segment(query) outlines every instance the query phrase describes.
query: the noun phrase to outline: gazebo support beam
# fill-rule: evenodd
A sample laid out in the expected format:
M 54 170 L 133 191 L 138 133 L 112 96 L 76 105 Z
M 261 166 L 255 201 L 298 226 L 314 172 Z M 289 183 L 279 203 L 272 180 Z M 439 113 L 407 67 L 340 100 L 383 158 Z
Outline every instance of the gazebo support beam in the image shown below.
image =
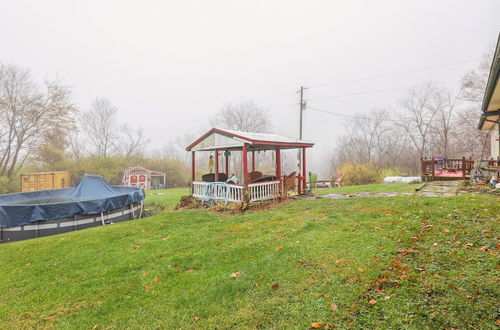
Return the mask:
M 242 154 L 243 172 L 245 189 L 248 189 L 249 180 L 248 171 L 248 157 L 247 152 L 248 150 L 246 145 L 245 143 L 242 147 Z
M 191 152 L 192 158 L 192 163 L 191 165 L 192 169 L 191 169 L 192 178 L 191 189 L 193 194 L 194 192 L 194 186 L 193 184 L 195 180 L 195 151 L 193 151 Z
M 219 149 L 215 149 L 215 181 L 218 182 L 219 182 Z
M 275 156 L 276 164 L 276 176 L 277 178 L 280 182 L 280 188 L 282 184 L 281 164 L 281 150 L 278 146 L 275 151 L 276 153 L 276 158 Z
M 306 148 L 302 148 L 302 169 L 303 185 L 303 189 L 304 191 L 307 187 L 307 180 L 306 163 Z
M 255 152 L 256 151 L 252 150 L 252 172 L 256 171 L 255 170 Z
M 229 178 L 229 157 L 228 152 L 230 152 L 226 150 L 225 153 L 225 172 L 227 177 Z

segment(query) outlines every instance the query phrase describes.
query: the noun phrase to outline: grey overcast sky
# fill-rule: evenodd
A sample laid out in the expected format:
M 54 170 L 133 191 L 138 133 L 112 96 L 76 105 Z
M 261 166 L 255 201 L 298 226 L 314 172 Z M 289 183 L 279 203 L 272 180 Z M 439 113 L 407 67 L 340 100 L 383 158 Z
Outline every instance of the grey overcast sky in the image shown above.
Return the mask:
M 224 103 L 253 99 L 268 111 L 273 121 L 275 133 L 291 136 L 298 136 L 298 98 L 295 92 L 300 86 L 311 87 L 306 92 L 308 105 L 337 113 L 352 114 L 393 105 L 405 93 L 403 88 L 431 81 L 454 88 L 466 71 L 475 67 L 482 54 L 493 47 L 500 31 L 500 0 L 458 0 L 270 1 L 101 1 L 44 1 L 0 0 L 0 62 L 30 68 L 37 79 L 46 76 L 63 78 L 65 83 L 73 87 L 75 101 L 82 110 L 87 110 L 94 97 L 106 97 L 119 108 L 119 119 L 144 128 L 154 148 L 159 148 L 171 138 L 186 132 L 197 132 L 210 127 L 206 118 L 218 111 Z M 317 168 L 324 163 L 345 123 L 334 116 L 312 111 L 305 111 L 304 139 L 317 143 L 310 165 Z M 431 69 L 367 80 L 361 78 L 431 67 Z M 347 80 L 361 80 L 356 82 L 333 84 Z

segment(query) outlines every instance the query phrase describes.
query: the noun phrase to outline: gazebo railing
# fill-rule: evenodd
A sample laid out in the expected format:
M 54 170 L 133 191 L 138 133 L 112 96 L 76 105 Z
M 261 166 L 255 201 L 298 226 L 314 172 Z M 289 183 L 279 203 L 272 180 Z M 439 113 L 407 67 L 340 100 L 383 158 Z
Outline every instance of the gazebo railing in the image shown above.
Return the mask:
M 211 183 L 207 182 L 196 181 L 192 183 L 193 187 L 193 197 L 203 199 L 212 199 L 216 201 L 222 201 L 226 199 L 230 202 L 244 202 L 244 193 L 245 189 L 243 185 L 228 184 L 223 187 L 222 186 L 215 189 L 209 189 L 205 188 Z M 266 182 L 249 184 L 249 188 L 250 202 L 260 201 L 274 199 L 279 197 L 280 183 L 279 181 Z M 229 191 L 227 195 L 226 186 Z M 204 195 L 208 194 L 208 196 Z
M 226 198 L 226 186 L 229 191 L 227 197 L 227 201 L 232 202 L 242 202 L 243 200 L 244 186 L 228 184 L 223 187 L 218 187 L 215 189 L 211 189 L 207 191 L 206 187 L 211 183 L 209 182 L 193 182 L 193 192 L 192 196 L 196 198 L 204 199 L 212 199 L 216 201 L 224 201 Z M 208 193 L 208 197 L 204 195 Z
M 266 182 L 251 184 L 249 184 L 250 202 L 266 200 L 278 198 L 279 196 L 280 185 L 280 181 L 269 181 L 271 182 Z

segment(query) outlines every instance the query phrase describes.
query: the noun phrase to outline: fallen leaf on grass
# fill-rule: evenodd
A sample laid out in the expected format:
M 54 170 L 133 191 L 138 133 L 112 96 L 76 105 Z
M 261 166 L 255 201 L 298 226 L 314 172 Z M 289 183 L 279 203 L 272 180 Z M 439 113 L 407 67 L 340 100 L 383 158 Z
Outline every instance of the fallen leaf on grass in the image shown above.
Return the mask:
M 437 274 L 437 273 L 433 275 L 435 278 L 439 278 L 440 277 L 439 274 Z
M 155 282 L 159 282 L 159 280 L 158 276 L 155 276 L 154 279 Z
M 435 317 L 436 316 L 436 312 L 433 312 L 428 315 L 431 317 Z
M 283 249 L 283 246 L 278 246 L 278 248 L 277 246 L 275 250 L 277 250 L 278 251 Z
M 143 276 L 147 276 L 148 274 L 149 273 L 145 272 L 144 271 Z
M 320 328 L 322 327 L 322 326 L 321 322 L 315 322 L 310 324 L 311 328 L 317 328 L 315 329 Z
M 338 306 L 335 304 L 331 304 L 330 307 L 332 310 L 338 310 Z
M 53 262 L 51 266 L 55 267 L 59 264 L 55 262 L 54 263 Z
M 391 299 L 391 296 L 386 296 L 385 295 L 384 300 L 388 300 Z
M 200 317 L 195 317 L 193 318 L 195 322 L 199 321 L 200 319 Z
M 299 263 L 303 264 L 307 261 L 305 259 L 301 259 L 296 261 Z
M 365 272 L 366 270 L 367 269 L 361 268 L 358 267 L 357 270 L 360 272 Z
M 166 237 L 163 237 L 159 239 L 163 241 L 166 240 L 168 239 Z
M 438 246 L 438 242 L 437 244 L 436 242 L 431 245 L 433 246 Z
M 132 249 L 137 249 L 141 247 L 142 246 L 136 245 L 132 247 L 134 248 Z
M 481 233 L 488 233 L 493 231 L 493 229 L 485 229 L 481 230 Z
M 274 289 L 277 289 L 279 287 L 279 283 L 276 283 L 272 285 L 273 290 Z
M 383 283 L 389 280 L 387 279 L 389 278 L 382 278 L 377 281 L 382 284 Z
M 239 270 L 235 272 L 230 275 L 231 278 L 235 278 L 243 274 L 240 270 Z
M 371 305 L 373 305 L 377 303 L 377 300 L 373 299 L 371 299 L 368 303 Z
M 468 243 L 464 244 L 464 246 L 469 247 L 473 247 L 473 243 Z
M 149 291 L 150 290 L 150 286 L 146 285 L 145 287 L 146 291 Z

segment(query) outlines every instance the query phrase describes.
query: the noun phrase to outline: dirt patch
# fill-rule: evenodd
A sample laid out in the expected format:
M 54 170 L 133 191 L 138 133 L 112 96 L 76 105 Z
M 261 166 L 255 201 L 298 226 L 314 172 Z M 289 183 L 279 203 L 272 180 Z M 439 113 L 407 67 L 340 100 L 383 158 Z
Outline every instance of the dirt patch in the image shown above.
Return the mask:
M 241 214 L 248 210 L 257 211 L 262 210 L 266 210 L 270 209 L 279 204 L 281 204 L 287 201 L 287 199 L 277 198 L 279 199 L 254 202 L 251 203 L 247 202 L 238 203 L 232 202 L 228 202 L 227 204 L 224 202 L 214 202 L 213 200 L 202 203 L 199 199 L 189 196 L 182 196 L 179 202 L 174 209 L 175 210 L 193 209 L 200 208 L 205 208 L 210 211 L 218 213 Z
M 193 197 L 189 195 L 185 195 L 187 196 L 182 196 L 179 202 L 175 207 L 174 210 L 192 209 L 196 208 L 200 208 L 202 205 L 200 200 Z

